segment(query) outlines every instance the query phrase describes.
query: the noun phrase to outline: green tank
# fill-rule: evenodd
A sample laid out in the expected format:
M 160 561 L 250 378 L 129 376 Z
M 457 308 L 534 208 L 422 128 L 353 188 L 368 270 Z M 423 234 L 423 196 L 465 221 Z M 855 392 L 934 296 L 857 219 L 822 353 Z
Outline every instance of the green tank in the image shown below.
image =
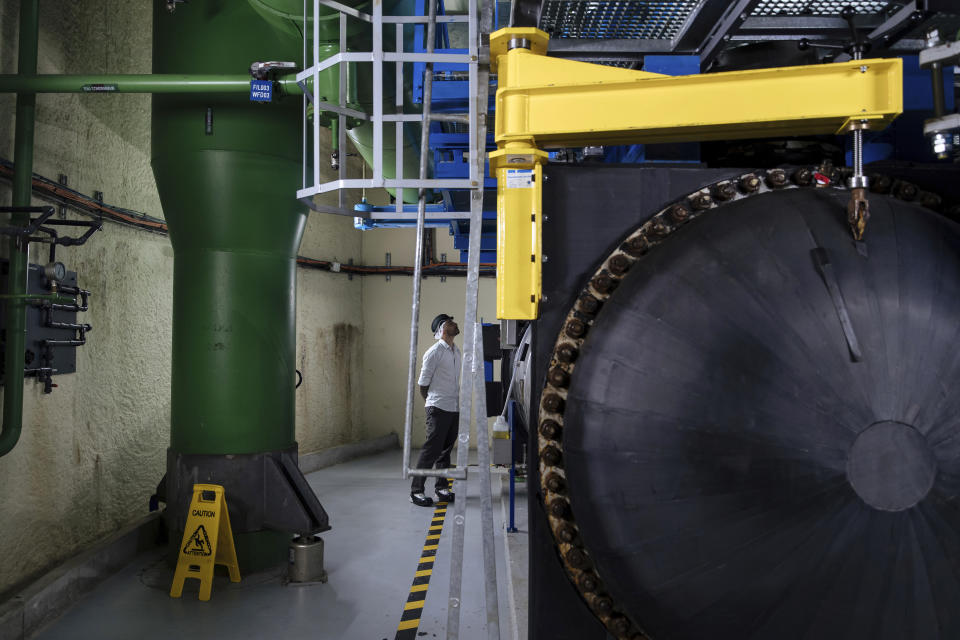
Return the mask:
M 295 262 L 308 210 L 295 197 L 301 169 L 301 99 L 292 97 L 267 104 L 253 103 L 244 95 L 177 95 L 153 95 L 152 164 L 174 251 L 174 280 L 170 457 L 261 454 L 295 447 Z M 298 60 L 303 56 L 298 42 L 271 26 L 245 2 L 183 4 L 171 13 L 156 2 L 154 18 L 153 73 L 234 74 L 242 72 L 254 61 Z M 241 568 L 248 572 L 283 560 L 289 535 L 276 531 L 245 531 L 235 525 Z M 167 489 L 173 484 L 168 461 Z M 168 495 L 168 505 L 177 503 Z

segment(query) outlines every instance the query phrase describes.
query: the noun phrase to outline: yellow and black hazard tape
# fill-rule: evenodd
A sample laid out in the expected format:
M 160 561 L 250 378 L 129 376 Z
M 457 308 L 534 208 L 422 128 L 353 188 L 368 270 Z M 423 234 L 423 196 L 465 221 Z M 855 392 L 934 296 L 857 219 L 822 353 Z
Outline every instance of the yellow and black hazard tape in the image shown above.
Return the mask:
M 416 638 L 426 598 L 427 591 L 431 577 L 447 508 L 447 502 L 439 502 L 436 506 L 427 534 L 415 574 L 394 640 L 412 640 Z

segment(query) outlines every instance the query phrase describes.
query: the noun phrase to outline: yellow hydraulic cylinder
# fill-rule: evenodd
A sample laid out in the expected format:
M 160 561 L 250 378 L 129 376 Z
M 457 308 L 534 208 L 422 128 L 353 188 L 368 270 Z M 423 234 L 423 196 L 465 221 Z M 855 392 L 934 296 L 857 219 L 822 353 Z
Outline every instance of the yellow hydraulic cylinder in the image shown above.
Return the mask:
M 548 34 L 536 29 L 503 29 L 491 35 L 491 69 L 498 72 L 495 134 L 498 150 L 490 154 L 490 166 L 498 180 L 498 317 L 506 319 L 535 319 L 540 296 L 540 166 L 547 160 L 542 148 L 604 144 L 656 143 L 842 133 L 852 128 L 884 129 L 902 110 L 902 61 L 898 59 L 871 59 L 829 64 L 729 72 L 675 77 L 546 57 Z M 533 169 L 534 184 L 523 191 L 506 183 L 517 170 Z M 530 274 L 528 247 L 535 258 L 535 274 Z

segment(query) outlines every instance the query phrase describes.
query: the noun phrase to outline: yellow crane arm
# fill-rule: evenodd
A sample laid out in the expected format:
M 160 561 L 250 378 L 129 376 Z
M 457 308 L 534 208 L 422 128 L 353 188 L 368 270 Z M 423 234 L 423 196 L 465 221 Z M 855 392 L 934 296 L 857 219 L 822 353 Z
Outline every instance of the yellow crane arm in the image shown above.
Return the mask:
M 500 319 L 536 319 L 541 292 L 541 175 L 547 155 L 542 148 L 608 144 L 655 143 L 843 133 L 853 128 L 883 129 L 902 112 L 902 61 L 898 59 L 873 59 L 818 65 L 775 68 L 676 77 L 546 57 L 548 35 L 536 28 L 501 29 L 490 36 L 491 70 L 498 73 L 495 134 L 498 149 L 490 154 L 490 171 L 498 180 L 497 313 Z

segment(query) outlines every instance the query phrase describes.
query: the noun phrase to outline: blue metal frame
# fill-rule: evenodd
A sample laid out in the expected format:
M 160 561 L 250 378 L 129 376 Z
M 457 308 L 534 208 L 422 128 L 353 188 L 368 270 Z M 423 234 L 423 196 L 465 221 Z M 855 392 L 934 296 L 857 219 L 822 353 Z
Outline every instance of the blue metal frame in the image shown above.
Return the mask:
M 433 174 L 435 178 L 463 179 L 470 175 L 468 133 L 444 131 L 451 126 L 432 121 L 429 142 L 433 157 Z M 431 108 L 432 112 L 468 112 L 469 84 L 464 78 L 469 68 L 464 64 L 435 63 L 433 67 L 434 73 Z M 456 249 L 460 251 L 460 260 L 466 263 L 468 246 L 466 221 L 434 218 L 427 226 L 436 228 L 449 227 Z M 355 220 L 355 228 L 367 230 L 378 228 L 406 228 L 416 226 L 413 221 L 378 216 L 376 220 L 360 215 Z M 485 226 L 481 243 L 482 247 L 481 262 L 495 263 L 496 231 L 495 223 Z M 436 33 L 435 52 L 463 54 L 467 50 L 451 48 L 447 23 L 438 23 Z M 412 84 L 413 102 L 420 105 L 423 100 L 423 84 L 426 62 L 413 63 Z M 427 212 L 441 213 L 455 210 L 449 190 L 442 190 L 443 203 L 428 205 Z M 420 53 L 425 52 L 425 25 L 415 25 L 412 51 Z M 387 217 L 396 207 L 373 207 L 367 204 L 364 210 L 357 205 L 358 212 L 375 212 Z M 489 176 L 489 167 L 485 165 L 484 188 L 496 190 L 496 180 Z M 415 13 L 426 16 L 426 0 L 415 0 Z M 486 138 L 487 151 L 493 151 L 496 147 L 492 131 Z M 495 98 L 495 81 L 491 81 L 490 106 L 492 111 Z M 485 211 L 484 220 L 495 221 L 496 211 Z M 443 0 L 439 0 L 438 15 L 445 15 Z M 416 206 L 404 205 L 403 212 L 416 212 Z
M 515 522 L 515 497 L 516 459 L 516 450 L 515 415 L 516 406 L 514 400 L 509 400 L 507 408 L 507 418 L 510 429 L 511 451 L 511 462 L 509 472 L 509 522 L 506 530 L 509 534 L 518 532 Z

